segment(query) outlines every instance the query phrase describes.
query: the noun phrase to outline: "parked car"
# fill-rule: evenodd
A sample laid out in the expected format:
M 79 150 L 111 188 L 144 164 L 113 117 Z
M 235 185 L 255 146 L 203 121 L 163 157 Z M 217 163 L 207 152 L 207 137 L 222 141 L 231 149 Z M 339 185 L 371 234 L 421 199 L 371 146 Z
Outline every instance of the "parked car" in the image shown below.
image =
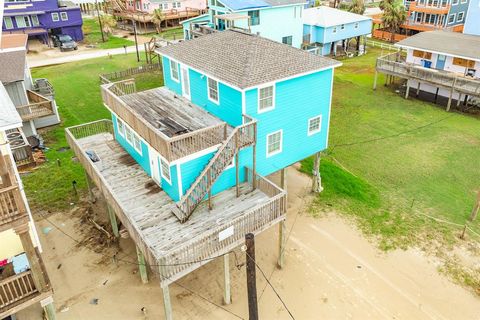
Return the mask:
M 71 50 L 75 50 L 79 49 L 77 43 L 68 35 L 60 34 L 58 35 L 53 35 L 52 38 L 54 46 L 55 47 L 59 47 L 60 51 Z

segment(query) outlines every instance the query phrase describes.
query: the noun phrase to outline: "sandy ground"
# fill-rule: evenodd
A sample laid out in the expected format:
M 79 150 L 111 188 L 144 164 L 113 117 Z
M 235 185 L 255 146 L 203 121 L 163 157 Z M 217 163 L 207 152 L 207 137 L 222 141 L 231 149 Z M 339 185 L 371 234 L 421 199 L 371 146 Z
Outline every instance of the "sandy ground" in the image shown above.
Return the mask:
M 304 210 L 310 198 L 307 191 L 311 181 L 294 168 L 288 170 L 289 194 L 289 205 L 287 227 L 289 233 L 286 254 L 286 266 L 282 271 L 276 268 L 278 232 L 275 227 L 256 237 L 257 261 L 294 315 L 298 319 L 480 319 L 480 300 L 468 291 L 452 283 L 437 272 L 436 261 L 417 250 L 397 251 L 386 254 L 378 251 L 374 245 L 363 237 L 355 227 L 333 214 L 323 218 L 311 218 Z M 54 228 L 46 235 L 41 229 L 51 226 L 44 220 L 37 223 L 44 248 L 44 257 L 55 292 L 55 301 L 59 320 L 77 319 L 163 319 L 162 293 L 157 280 L 153 278 L 147 285 L 142 285 L 134 265 L 122 263 L 117 265 L 109 259 L 105 259 L 88 249 L 74 247 L 76 243 Z M 232 315 L 199 297 L 199 295 L 217 304 L 222 305 L 223 283 L 222 259 L 217 259 L 178 281 L 181 285 L 192 290 L 194 294 L 175 284 L 170 288 L 175 319 L 236 319 Z M 256 272 L 260 319 L 289 319 L 289 315 L 260 273 Z M 233 303 L 225 308 L 243 318 L 248 318 L 245 267 L 235 268 L 235 259 L 231 255 L 232 293 Z M 49 218 L 69 235 L 80 238 L 80 233 L 75 227 L 79 219 L 60 212 Z M 122 239 L 120 256 L 132 262 L 135 258 L 134 247 L 130 239 Z M 19 314 L 18 320 L 41 319 L 41 309 L 38 305 Z M 97 206 L 97 215 L 106 215 Z M 141 307 L 146 307 L 146 316 L 141 311 Z M 96 297 L 98 304 L 90 303 Z M 239 260 L 245 260 L 239 252 Z

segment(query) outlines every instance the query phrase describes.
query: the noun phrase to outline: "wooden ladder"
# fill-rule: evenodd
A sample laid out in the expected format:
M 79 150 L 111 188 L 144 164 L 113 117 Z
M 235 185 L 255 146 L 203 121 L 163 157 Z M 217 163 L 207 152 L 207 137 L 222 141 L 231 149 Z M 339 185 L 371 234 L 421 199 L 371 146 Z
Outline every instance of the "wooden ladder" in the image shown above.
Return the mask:
M 209 193 L 215 182 L 219 177 L 227 166 L 231 164 L 235 156 L 242 149 L 256 143 L 256 121 L 252 120 L 235 128 L 223 143 L 215 154 L 200 174 L 180 200 L 172 209 L 173 214 L 178 218 L 181 223 L 186 221 L 197 207 L 205 198 Z

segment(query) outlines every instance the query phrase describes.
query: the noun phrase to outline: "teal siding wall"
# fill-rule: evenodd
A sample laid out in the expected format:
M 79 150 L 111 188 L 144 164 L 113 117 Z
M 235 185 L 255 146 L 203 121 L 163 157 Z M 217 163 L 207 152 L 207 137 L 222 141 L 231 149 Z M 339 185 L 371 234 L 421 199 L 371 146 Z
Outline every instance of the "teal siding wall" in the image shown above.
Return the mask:
M 163 72 L 164 78 L 164 83 L 166 87 L 180 95 L 182 94 L 181 75 L 180 68 L 179 64 L 178 67 L 179 81 L 177 82 L 171 78 L 170 61 L 167 57 L 162 57 Z
M 242 122 L 242 95 L 239 91 L 219 82 L 219 103 L 217 104 L 208 99 L 207 82 L 207 77 L 189 68 L 190 85 L 191 91 L 191 101 L 195 104 L 203 108 L 214 115 L 233 126 L 239 126 Z
M 118 133 L 118 124 L 116 115 L 112 113 L 112 118 L 114 133 L 115 138 L 118 142 L 135 160 L 146 172 L 151 177 L 151 172 L 149 160 L 149 152 L 147 144 L 141 141 L 141 145 L 142 155 L 123 137 Z
M 326 148 L 328 139 L 329 111 L 333 70 L 332 69 L 277 83 L 275 90 L 275 109 L 264 113 L 257 113 L 258 97 L 258 89 L 251 89 L 246 92 L 246 113 L 258 120 L 257 147 L 257 170 L 259 174 L 265 176 L 292 164 Z M 283 137 L 282 152 L 267 158 L 266 153 L 266 135 L 279 130 L 283 130 Z M 308 137 L 308 119 L 322 114 L 322 122 L 321 131 Z
M 180 165 L 177 164 L 170 166 L 171 182 L 166 181 L 162 176 L 161 180 L 162 188 L 174 201 L 179 201 L 180 197 L 179 194 L 179 189 L 178 172 L 179 166 Z M 159 170 L 160 168 L 160 164 L 158 164 L 159 166 Z

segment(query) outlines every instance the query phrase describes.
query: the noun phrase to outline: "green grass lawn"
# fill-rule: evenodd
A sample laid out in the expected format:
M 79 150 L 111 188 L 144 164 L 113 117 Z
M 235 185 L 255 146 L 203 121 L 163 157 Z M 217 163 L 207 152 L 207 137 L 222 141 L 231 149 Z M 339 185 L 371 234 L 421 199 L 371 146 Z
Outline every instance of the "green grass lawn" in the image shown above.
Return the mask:
M 376 91 L 372 90 L 375 59 L 382 51 L 372 49 L 368 55 L 341 61 L 345 64 L 336 70 L 335 77 L 329 148 L 326 152 L 322 166 L 325 191 L 318 197 L 316 209 L 333 207 L 338 211 L 355 218 L 366 232 L 379 237 L 382 248 L 404 247 L 417 242 L 419 238 L 453 240 L 461 228 L 434 222 L 423 214 L 463 225 L 470 214 L 475 198 L 474 190 L 480 189 L 480 119 L 457 113 L 447 113 L 441 107 L 411 98 L 406 100 L 392 88 L 383 87 L 383 76 L 379 76 L 379 85 Z M 304 172 L 310 172 L 313 159 L 308 159 L 302 162 Z M 470 226 L 480 234 L 480 225 L 478 221 Z M 360 142 L 387 136 L 393 137 L 365 143 Z M 430 123 L 434 124 L 416 130 Z M 409 132 L 395 136 L 404 131 Z
M 103 42 L 98 21 L 97 19 L 83 19 L 83 26 L 84 38 L 83 43 L 90 45 L 94 45 L 98 48 L 103 49 L 110 49 L 114 48 L 123 47 L 124 45 L 129 46 L 134 45 L 134 42 L 130 40 L 118 37 L 112 35 L 108 36 L 109 35 L 104 34 L 107 39 Z
M 73 154 L 69 149 L 65 150 L 68 146 L 63 132 L 66 127 L 105 118 L 110 118 L 110 114 L 104 106 L 101 100 L 99 74 L 124 69 L 138 65 L 135 54 L 115 55 L 110 58 L 106 57 L 64 64 L 32 69 L 33 78 L 48 78 L 55 88 L 56 94 L 56 100 L 62 121 L 61 125 L 46 130 L 41 133 L 46 141 L 46 146 L 51 149 L 46 152 L 48 162 L 27 175 L 23 176 L 23 180 L 30 203 L 34 207 L 38 209 L 54 210 L 63 209 L 76 200 L 72 186 L 72 181 L 76 181 L 79 191 L 85 190 L 85 179 L 82 167 L 71 161 Z M 163 79 L 160 72 L 135 76 L 138 90 L 142 90 L 162 85 Z M 58 158 L 60 162 L 60 167 L 57 163 Z

